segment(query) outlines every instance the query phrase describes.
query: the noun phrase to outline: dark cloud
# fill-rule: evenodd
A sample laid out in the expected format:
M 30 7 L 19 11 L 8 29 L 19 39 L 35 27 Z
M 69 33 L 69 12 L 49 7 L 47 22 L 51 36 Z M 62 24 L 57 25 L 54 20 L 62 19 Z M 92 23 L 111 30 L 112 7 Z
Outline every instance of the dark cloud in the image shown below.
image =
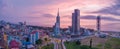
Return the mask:
M 101 31 L 116 31 L 120 32 L 120 31 L 119 28 L 120 30 L 119 24 L 120 26 L 120 23 L 107 23 L 105 24 L 101 24 Z M 81 27 L 84 27 L 91 28 L 96 30 L 96 25 L 84 25 Z
M 120 21 L 120 19 L 118 19 L 111 17 L 102 17 L 103 20 L 114 21 Z
M 41 16 L 49 18 L 54 18 L 55 16 L 51 14 L 44 14 Z
M 119 28 L 120 30 L 119 24 L 120 26 L 120 23 L 108 23 L 106 24 L 101 24 L 101 31 L 115 31 L 120 32 L 120 31 Z M 82 27 L 91 28 L 96 30 L 96 25 L 91 25 L 87 24 L 89 25 L 82 25 Z
M 80 19 L 84 19 L 91 20 L 96 20 L 97 16 L 91 15 L 87 15 L 83 16 L 80 16 Z M 109 17 L 101 16 L 102 21 L 103 20 L 112 21 L 120 21 L 120 19 L 118 19 L 108 16 Z M 63 16 L 65 19 L 66 17 L 71 19 L 71 16 L 69 15 L 65 15 L 67 16 Z
M 81 16 L 80 19 L 93 19 L 91 20 L 96 19 L 96 16 L 91 15 L 87 15 L 85 16 Z
M 120 21 L 120 19 L 112 18 L 114 17 L 109 17 L 101 16 L 102 21 L 103 20 L 112 21 Z M 96 16 L 92 15 L 85 15 L 87 16 L 82 16 L 79 18 L 84 19 L 95 20 L 96 18 Z
M 106 7 L 98 11 L 90 12 L 88 13 L 96 13 L 109 14 L 119 16 L 120 16 L 120 0 L 115 0 L 117 1 L 113 3 L 115 4 L 110 6 L 111 7 Z
M 110 31 L 119 31 L 120 32 L 120 30 L 118 29 L 120 29 L 119 24 L 120 26 L 120 23 L 106 23 L 108 24 L 101 25 L 102 30 L 105 31 L 105 30 Z M 111 28 L 112 28 L 112 29 L 111 30 Z

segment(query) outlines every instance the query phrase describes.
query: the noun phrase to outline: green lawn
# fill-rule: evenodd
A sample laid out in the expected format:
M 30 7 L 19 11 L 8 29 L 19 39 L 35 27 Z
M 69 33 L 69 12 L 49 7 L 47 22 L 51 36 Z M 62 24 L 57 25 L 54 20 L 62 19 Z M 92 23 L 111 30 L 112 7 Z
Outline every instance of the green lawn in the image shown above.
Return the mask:
M 116 38 L 112 38 L 108 40 L 105 44 L 105 49 L 120 49 L 120 39 Z
M 66 49 L 90 49 L 89 46 L 85 45 L 81 45 L 81 46 L 76 44 L 76 42 L 65 42 Z M 95 49 L 97 48 L 93 48 L 91 49 Z
M 104 44 L 99 44 L 98 43 L 97 48 L 102 49 L 102 48 L 107 49 L 120 49 L 120 39 L 116 38 L 112 38 L 111 36 L 111 38 L 107 40 Z
M 116 38 L 111 38 L 107 40 L 104 44 L 100 43 L 96 45 L 96 48 L 91 48 L 94 49 L 103 49 L 101 48 L 108 49 L 120 49 L 120 39 Z M 76 44 L 76 42 L 65 42 L 66 49 L 90 49 L 89 47 L 89 43 L 88 45 L 81 45 L 81 46 Z M 52 44 L 50 44 L 50 45 L 42 47 L 42 49 L 54 49 L 54 45 Z
M 54 49 L 54 45 L 53 44 L 49 44 L 49 45 L 43 47 L 40 49 Z

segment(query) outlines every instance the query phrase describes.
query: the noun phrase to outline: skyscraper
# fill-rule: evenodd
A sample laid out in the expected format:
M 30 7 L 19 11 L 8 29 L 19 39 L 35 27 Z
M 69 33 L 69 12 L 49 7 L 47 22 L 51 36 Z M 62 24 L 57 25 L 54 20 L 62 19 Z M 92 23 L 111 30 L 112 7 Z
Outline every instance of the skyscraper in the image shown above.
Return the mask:
M 97 16 L 97 27 L 96 25 L 97 29 L 97 33 L 100 34 L 100 26 L 101 22 L 100 24 L 101 19 L 100 16 Z
M 59 12 L 59 8 L 58 11 L 56 19 L 56 22 L 54 26 L 54 31 L 55 35 L 60 35 L 60 19 Z
M 79 9 L 75 9 L 74 12 L 73 14 L 72 12 L 72 34 L 75 35 L 79 35 L 80 33 L 80 10 Z

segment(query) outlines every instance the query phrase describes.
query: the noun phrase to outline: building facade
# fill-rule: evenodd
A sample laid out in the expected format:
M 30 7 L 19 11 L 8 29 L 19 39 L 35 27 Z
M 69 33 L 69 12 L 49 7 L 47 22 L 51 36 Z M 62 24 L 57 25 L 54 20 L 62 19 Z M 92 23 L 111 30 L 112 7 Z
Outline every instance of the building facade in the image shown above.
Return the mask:
M 72 12 L 72 35 L 79 35 L 80 33 L 80 10 L 79 9 L 75 9 L 74 12 L 73 14 Z
M 36 44 L 35 43 L 39 38 L 39 32 L 35 31 L 33 31 L 30 35 L 30 41 L 32 44 Z

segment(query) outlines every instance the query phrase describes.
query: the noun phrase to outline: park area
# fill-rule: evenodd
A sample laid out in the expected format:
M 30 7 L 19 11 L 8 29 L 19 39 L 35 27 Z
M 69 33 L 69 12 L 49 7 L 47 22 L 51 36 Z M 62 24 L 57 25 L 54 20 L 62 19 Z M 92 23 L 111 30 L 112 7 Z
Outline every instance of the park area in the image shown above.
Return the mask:
M 80 40 L 80 45 L 77 44 L 76 41 L 65 42 L 66 49 L 114 49 L 120 49 L 120 39 L 116 38 L 113 38 L 108 36 L 105 38 L 94 37 L 96 36 L 92 37 L 86 38 L 82 40 Z M 91 48 L 90 47 L 90 41 L 92 38 L 92 44 Z
M 54 49 L 54 44 L 48 44 L 50 45 L 43 46 L 41 49 Z

